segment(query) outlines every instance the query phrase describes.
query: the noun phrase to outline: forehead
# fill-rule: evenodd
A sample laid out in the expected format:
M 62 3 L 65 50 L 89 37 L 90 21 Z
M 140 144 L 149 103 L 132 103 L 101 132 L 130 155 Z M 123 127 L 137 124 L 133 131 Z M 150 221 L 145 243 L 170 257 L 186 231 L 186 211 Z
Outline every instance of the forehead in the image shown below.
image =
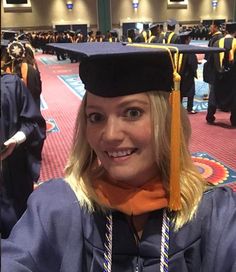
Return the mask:
M 86 107 L 94 106 L 98 107 L 102 107 L 106 108 L 112 105 L 112 106 L 117 105 L 117 106 L 130 103 L 138 103 L 149 104 L 149 98 L 147 93 L 141 93 L 128 95 L 116 97 L 103 97 L 95 95 L 89 92 L 87 92 L 86 105 Z

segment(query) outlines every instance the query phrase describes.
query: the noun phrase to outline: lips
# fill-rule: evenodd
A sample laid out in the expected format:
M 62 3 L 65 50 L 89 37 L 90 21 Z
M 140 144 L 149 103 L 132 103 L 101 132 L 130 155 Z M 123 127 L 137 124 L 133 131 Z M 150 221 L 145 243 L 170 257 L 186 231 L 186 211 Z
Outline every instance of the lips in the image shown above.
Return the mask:
M 132 149 L 121 150 L 111 151 L 106 151 L 107 155 L 112 158 L 117 158 L 126 157 L 134 153 L 137 149 L 138 148 L 134 148 Z

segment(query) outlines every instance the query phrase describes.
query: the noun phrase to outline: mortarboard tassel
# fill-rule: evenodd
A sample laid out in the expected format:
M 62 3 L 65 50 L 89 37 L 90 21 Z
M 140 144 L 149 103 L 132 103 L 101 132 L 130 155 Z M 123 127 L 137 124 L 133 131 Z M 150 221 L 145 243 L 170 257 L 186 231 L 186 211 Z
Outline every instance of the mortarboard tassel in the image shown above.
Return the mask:
M 181 209 L 180 185 L 180 128 L 180 84 L 181 76 L 175 71 L 173 75 L 174 77 L 174 89 L 171 94 L 171 105 L 172 109 L 171 128 L 171 140 L 170 146 L 171 150 L 170 159 L 170 176 L 169 187 L 170 191 L 169 202 L 169 206 L 170 210 L 177 211 Z

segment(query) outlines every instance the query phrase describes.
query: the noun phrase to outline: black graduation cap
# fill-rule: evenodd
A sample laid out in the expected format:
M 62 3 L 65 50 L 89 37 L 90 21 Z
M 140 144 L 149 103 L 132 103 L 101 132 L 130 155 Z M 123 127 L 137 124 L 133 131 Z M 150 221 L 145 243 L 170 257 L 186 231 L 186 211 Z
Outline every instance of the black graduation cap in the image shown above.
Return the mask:
M 182 43 L 184 43 L 185 40 L 192 35 L 192 31 L 190 30 L 188 31 L 180 32 L 178 36 L 179 36 Z
M 181 32 L 179 34 L 180 37 L 184 37 L 189 36 L 192 34 L 192 30 L 187 31 Z
M 212 23 L 212 25 L 214 25 L 218 27 L 220 27 L 222 23 L 222 21 L 220 20 L 213 20 Z
M 110 35 L 113 37 L 118 37 L 118 32 L 115 30 L 110 30 Z
M 218 52 L 224 50 L 213 47 L 205 47 L 185 45 L 167 45 L 131 43 L 133 44 L 111 43 L 102 42 L 104 43 L 59 44 L 49 44 L 57 48 L 77 53 L 80 59 L 79 74 L 86 90 L 98 96 L 107 97 L 114 97 L 152 91 L 162 91 L 171 92 L 172 119 L 171 124 L 171 147 L 170 170 L 170 187 L 169 208 L 176 211 L 181 209 L 179 176 L 180 140 L 180 93 L 179 95 L 180 76 L 178 75 L 176 66 L 178 53 L 195 53 Z
M 225 26 L 226 30 L 227 31 L 232 33 L 236 31 L 236 22 L 228 22 L 228 24 L 227 22 Z
M 102 43 L 62 43 L 48 44 L 51 46 L 75 53 L 77 53 L 80 60 L 80 67 L 79 71 L 81 79 L 85 85 L 85 89 L 97 95 L 107 97 L 112 97 L 136 93 L 153 90 L 160 90 L 170 92 L 173 87 L 173 69 L 172 60 L 170 57 L 169 51 L 173 53 L 179 51 L 179 53 L 196 53 L 219 52 L 220 49 L 188 45 L 153 45 L 112 43 L 104 42 Z

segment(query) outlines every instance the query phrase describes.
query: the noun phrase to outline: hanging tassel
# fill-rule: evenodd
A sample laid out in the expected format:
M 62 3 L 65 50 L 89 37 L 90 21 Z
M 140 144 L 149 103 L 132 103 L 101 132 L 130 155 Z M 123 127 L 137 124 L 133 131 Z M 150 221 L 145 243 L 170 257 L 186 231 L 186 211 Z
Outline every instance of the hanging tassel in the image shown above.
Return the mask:
M 177 211 L 181 209 L 180 183 L 180 84 L 181 76 L 175 71 L 173 75 L 174 77 L 174 89 L 171 94 L 171 105 L 172 109 L 171 128 L 171 145 L 170 166 L 170 184 L 169 209 L 173 211 Z

